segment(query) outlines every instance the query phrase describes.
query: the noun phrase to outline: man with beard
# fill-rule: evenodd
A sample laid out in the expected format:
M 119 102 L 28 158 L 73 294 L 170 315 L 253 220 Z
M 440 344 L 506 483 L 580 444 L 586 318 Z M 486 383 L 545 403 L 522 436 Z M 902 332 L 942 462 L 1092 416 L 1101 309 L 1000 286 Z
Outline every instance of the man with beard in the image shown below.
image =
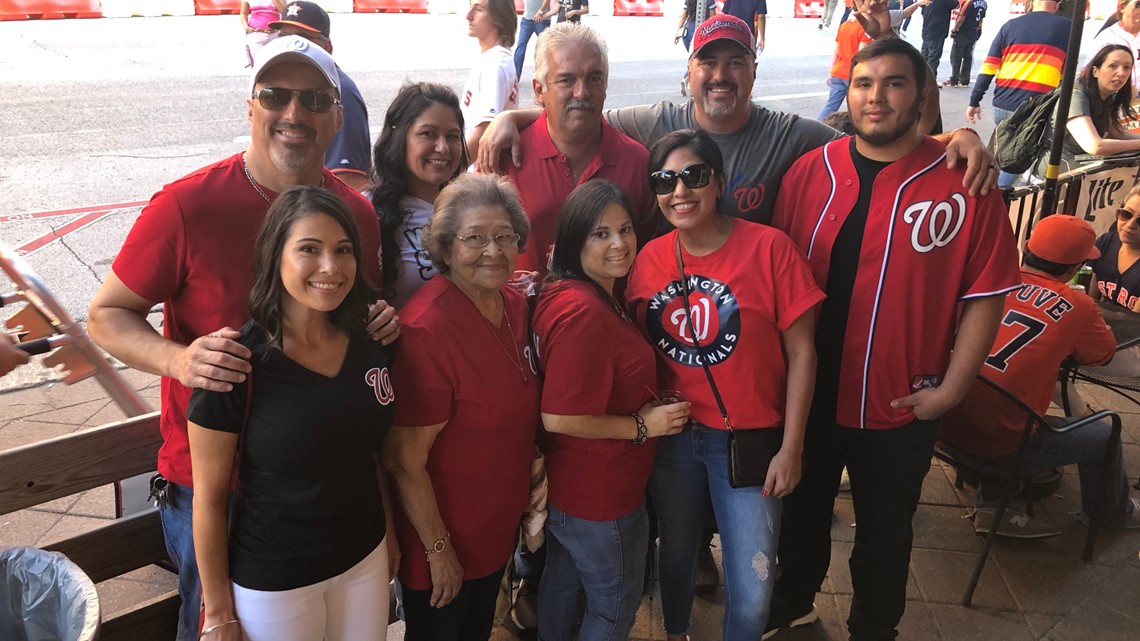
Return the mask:
M 629 195 L 635 210 L 631 212 L 643 242 L 652 230 L 654 199 L 647 181 L 648 152 L 644 147 L 607 124 L 601 117 L 608 84 L 608 55 L 605 43 L 595 31 L 578 23 L 562 22 L 544 31 L 536 47 L 533 92 L 542 110 L 535 124 L 524 131 L 521 137 L 524 161 L 518 166 L 506 162 L 506 174 L 519 190 L 521 201 L 531 223 L 531 235 L 525 251 L 518 256 L 517 269 L 546 273 L 547 257 L 553 243 L 557 219 L 563 202 L 575 187 L 593 178 L 604 178 L 615 183 Z
M 817 326 L 818 373 L 805 444 L 802 480 L 785 502 L 778 559 L 781 567 L 767 632 L 815 621 L 813 600 L 830 565 L 832 510 L 844 464 L 849 474 L 857 527 L 850 562 L 853 597 L 848 627 L 852 641 L 893 639 L 904 610 L 913 518 L 930 461 L 939 417 L 958 403 L 969 390 L 995 339 L 1006 292 L 1019 287 L 1018 255 L 1000 194 L 972 197 L 962 188 L 961 171 L 945 167 L 946 146 L 918 131 L 919 114 L 930 87 L 922 54 L 904 41 L 890 37 L 869 45 L 853 57 L 848 105 L 856 135 L 805 154 L 786 174 L 773 222 L 805 251 L 817 283 L 826 291 Z
M 380 230 L 371 204 L 322 166 L 325 151 L 341 124 L 340 83 L 332 57 L 316 44 L 296 36 L 279 37 L 257 53 L 247 103 L 252 135 L 248 150 L 196 171 L 162 188 L 141 212 L 90 307 L 88 329 L 93 339 L 111 354 L 133 367 L 162 377 L 160 429 L 164 440 L 158 456 L 158 470 L 166 482 L 157 497 L 167 548 L 179 571 L 180 614 L 177 641 L 198 639 L 200 588 L 192 536 L 193 487 L 186 421 L 187 402 L 193 387 L 227 392 L 250 371 L 250 351 L 236 341 L 240 328 L 249 318 L 247 302 L 251 287 L 254 243 L 261 223 L 277 194 L 297 185 L 323 185 L 340 197 L 351 209 L 361 231 L 363 256 L 378 257 Z M 394 311 L 382 302 L 373 308 L 368 328 L 375 338 L 390 342 L 398 333 Z M 164 307 L 162 336 L 147 321 L 148 312 L 160 301 Z M 362 269 L 372 283 L 380 283 L 379 260 L 368 260 Z
M 666 101 L 653 105 L 631 106 L 605 112 L 605 119 L 618 130 L 646 146 L 673 130 L 698 127 L 708 132 L 720 147 L 725 161 L 726 177 L 721 212 L 765 225 L 771 220 L 782 176 L 798 157 L 842 136 L 838 132 L 818 122 L 792 114 L 769 110 L 750 101 L 756 77 L 756 54 L 751 32 L 746 24 L 735 16 L 718 15 L 708 19 L 697 28 L 689 61 L 691 101 L 681 105 Z M 539 110 L 517 110 L 498 116 L 485 133 L 478 163 L 483 171 L 500 171 L 502 151 L 510 146 L 515 166 L 524 161 L 517 130 L 536 120 Z M 974 132 L 939 135 L 939 139 L 949 143 L 947 161 L 950 168 L 965 157 L 968 171 L 962 184 L 972 193 L 987 192 L 993 183 L 995 174 L 988 171 L 993 159 Z M 862 6 L 873 16 L 867 32 L 873 36 L 890 31 L 886 0 L 870 0 Z

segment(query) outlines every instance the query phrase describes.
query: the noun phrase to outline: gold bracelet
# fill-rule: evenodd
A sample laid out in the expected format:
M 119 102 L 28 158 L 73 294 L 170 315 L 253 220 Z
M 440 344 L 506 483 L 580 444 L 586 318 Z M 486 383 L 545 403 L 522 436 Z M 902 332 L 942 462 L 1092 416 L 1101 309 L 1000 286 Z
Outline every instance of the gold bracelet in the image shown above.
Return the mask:
M 226 626 L 231 624 L 235 624 L 239 623 L 239 619 L 233 619 L 209 627 L 203 630 L 200 634 L 198 638 L 202 639 L 219 629 Z

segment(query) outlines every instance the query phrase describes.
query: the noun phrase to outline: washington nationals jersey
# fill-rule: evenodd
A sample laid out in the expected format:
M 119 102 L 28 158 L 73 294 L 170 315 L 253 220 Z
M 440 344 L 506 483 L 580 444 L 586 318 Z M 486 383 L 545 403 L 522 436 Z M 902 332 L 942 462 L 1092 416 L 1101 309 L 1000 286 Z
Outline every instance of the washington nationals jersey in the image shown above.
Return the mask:
M 957 304 L 965 299 L 1003 294 L 1021 285 L 1017 253 L 1005 206 L 996 190 L 985 196 L 973 197 L 961 186 L 964 168 L 946 169 L 944 145 L 928 137 L 915 150 L 881 170 L 875 179 L 851 298 L 841 360 L 836 423 L 847 427 L 880 429 L 900 427 L 916 419 L 911 408 L 890 408 L 890 402 L 926 387 L 938 386 L 946 371 L 957 325 Z M 860 189 L 849 140 L 841 139 L 804 155 L 788 170 L 778 197 L 773 225 L 785 231 L 806 254 L 816 283 L 825 288 L 835 239 L 857 201 Z

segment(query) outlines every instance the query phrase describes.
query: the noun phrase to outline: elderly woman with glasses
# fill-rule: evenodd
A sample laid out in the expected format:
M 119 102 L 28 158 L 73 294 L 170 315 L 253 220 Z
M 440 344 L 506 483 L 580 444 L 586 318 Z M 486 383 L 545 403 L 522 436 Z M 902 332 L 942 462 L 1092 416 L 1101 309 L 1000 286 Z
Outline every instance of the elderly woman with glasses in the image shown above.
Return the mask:
M 401 312 L 402 331 L 393 366 L 395 390 L 400 400 L 383 462 L 394 481 L 398 496 L 397 535 L 404 553 L 399 578 L 409 641 L 489 638 L 501 576 L 514 548 L 515 534 L 529 499 L 530 468 L 539 416 L 540 386 L 529 343 L 528 306 L 522 294 L 507 286 L 520 249 L 526 242 L 530 227 L 515 190 L 506 179 L 483 175 L 464 175 L 449 183 L 436 198 L 434 213 L 421 238 L 439 275 L 420 287 Z
M 721 638 L 727 641 L 757 641 L 764 633 L 775 576 L 775 561 L 782 499 L 799 482 L 804 433 L 815 377 L 814 308 L 824 299 L 801 253 L 780 230 L 723 215 L 719 207 L 726 180 L 722 156 L 714 140 L 702 130 L 680 130 L 662 137 L 650 150 L 650 182 L 663 214 L 676 230 L 648 243 L 634 263 L 626 295 L 637 322 L 657 349 L 659 386 L 680 391 L 691 403 L 691 421 L 680 434 L 660 437 L 649 485 L 660 528 L 659 562 L 664 625 L 669 641 L 684 641 L 689 626 L 697 552 L 704 524 L 705 491 L 708 487 L 721 537 L 726 595 Z M 768 469 L 752 487 L 730 482 L 730 438 L 745 439 L 763 444 L 763 452 L 740 463 L 748 469 Z

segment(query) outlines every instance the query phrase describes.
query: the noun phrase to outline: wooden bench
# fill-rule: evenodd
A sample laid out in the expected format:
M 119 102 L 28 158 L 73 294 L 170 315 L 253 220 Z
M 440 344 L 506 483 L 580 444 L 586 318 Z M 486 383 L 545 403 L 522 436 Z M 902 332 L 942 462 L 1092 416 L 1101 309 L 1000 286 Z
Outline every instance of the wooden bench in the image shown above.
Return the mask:
M 155 470 L 160 438 L 158 412 L 141 416 L 5 451 L 0 452 L 0 516 Z M 167 559 L 158 510 L 151 509 L 45 547 L 66 555 L 97 583 Z M 101 641 L 126 641 L 171 639 L 175 638 L 180 600 L 175 590 L 104 618 L 99 637 Z

